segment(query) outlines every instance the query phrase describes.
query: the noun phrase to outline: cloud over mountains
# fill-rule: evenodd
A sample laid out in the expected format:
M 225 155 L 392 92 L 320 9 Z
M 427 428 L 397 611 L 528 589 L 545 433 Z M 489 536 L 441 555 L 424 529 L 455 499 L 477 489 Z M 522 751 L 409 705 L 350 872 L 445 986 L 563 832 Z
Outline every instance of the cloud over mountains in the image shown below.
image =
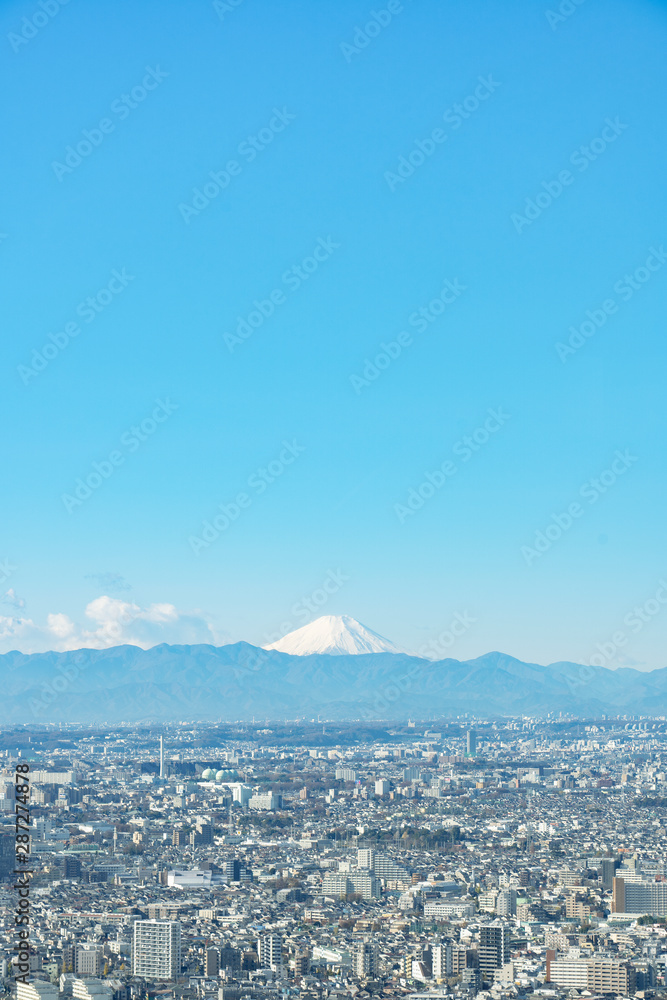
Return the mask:
M 62 612 L 48 613 L 45 624 L 17 614 L 0 616 L 0 653 L 19 649 L 26 654 L 53 651 L 67 651 L 83 648 L 104 649 L 118 645 L 130 644 L 146 649 L 161 643 L 219 643 L 223 638 L 200 611 L 184 612 L 169 603 L 153 603 L 145 607 L 135 603 L 107 595 L 102 595 L 89 602 L 84 611 L 86 622 L 76 622 Z

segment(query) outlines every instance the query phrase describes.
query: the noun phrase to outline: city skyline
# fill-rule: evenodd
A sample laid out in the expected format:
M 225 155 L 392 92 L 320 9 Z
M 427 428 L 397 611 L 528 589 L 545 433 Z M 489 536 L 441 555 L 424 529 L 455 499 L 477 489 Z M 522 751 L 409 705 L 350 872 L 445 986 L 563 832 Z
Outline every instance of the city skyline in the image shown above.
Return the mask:
M 31 786 L 31 948 L 12 960 L 13 920 L 0 925 L 0 989 L 19 1000 L 135 1000 L 149 992 L 186 1000 L 240 1000 L 276 1000 L 285 993 L 303 1000 L 353 1000 L 362 990 L 382 1000 L 471 1000 L 536 1000 L 547 992 L 559 1000 L 578 994 L 661 1000 L 667 988 L 665 845 L 666 718 L 542 718 L 512 718 L 440 719 L 434 727 L 414 718 L 394 725 L 314 722 L 174 723 L 165 726 L 85 724 L 4 728 L 0 734 L 0 881 L 14 883 L 12 843 L 23 783 L 15 793 L 15 775 Z

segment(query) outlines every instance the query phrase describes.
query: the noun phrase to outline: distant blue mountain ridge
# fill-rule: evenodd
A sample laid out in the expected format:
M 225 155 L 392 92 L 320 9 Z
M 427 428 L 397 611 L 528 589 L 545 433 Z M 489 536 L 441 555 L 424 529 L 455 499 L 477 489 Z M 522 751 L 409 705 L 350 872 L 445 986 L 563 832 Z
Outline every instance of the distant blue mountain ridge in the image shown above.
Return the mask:
M 552 712 L 587 718 L 621 714 L 655 716 L 667 715 L 667 668 L 644 672 L 629 668 L 613 670 L 559 661 L 548 666 L 526 663 L 496 651 L 465 662 L 450 658 L 434 662 L 407 654 L 384 652 L 348 655 L 293 655 L 240 642 L 223 646 L 161 644 L 146 650 L 129 644 L 109 648 L 27 654 L 14 651 L 0 655 L 0 723 L 147 721 L 285 719 L 322 717 L 334 720 L 392 720 L 445 718 L 469 712 L 483 717 L 544 716 Z

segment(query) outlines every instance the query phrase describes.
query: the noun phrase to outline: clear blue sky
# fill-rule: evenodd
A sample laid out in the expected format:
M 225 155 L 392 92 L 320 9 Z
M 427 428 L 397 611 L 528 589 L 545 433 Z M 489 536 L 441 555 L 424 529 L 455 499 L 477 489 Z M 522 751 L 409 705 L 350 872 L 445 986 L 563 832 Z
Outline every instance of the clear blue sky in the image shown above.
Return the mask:
M 412 650 L 445 631 L 457 613 L 476 619 L 447 651 L 462 659 L 496 648 L 530 661 L 587 661 L 620 630 L 604 662 L 664 667 L 667 607 L 654 598 L 667 571 L 665 502 L 666 218 L 664 191 L 667 3 L 647 0 L 586 0 L 565 17 L 543 0 L 288 1 L 86 3 L 74 0 L 49 15 L 35 2 L 4 2 L 1 13 L 4 166 L 0 248 L 4 319 L 3 381 L 2 650 L 123 642 L 265 640 L 308 619 L 301 603 L 330 580 L 318 613 L 349 614 Z M 237 518 L 203 545 L 203 526 L 242 493 Z M 81 503 L 74 490 L 98 462 L 105 475 Z M 252 336 L 239 336 L 256 300 L 268 316 L 254 315 Z M 468 459 L 464 437 L 476 431 L 479 446 Z M 632 610 L 649 602 L 643 621 Z

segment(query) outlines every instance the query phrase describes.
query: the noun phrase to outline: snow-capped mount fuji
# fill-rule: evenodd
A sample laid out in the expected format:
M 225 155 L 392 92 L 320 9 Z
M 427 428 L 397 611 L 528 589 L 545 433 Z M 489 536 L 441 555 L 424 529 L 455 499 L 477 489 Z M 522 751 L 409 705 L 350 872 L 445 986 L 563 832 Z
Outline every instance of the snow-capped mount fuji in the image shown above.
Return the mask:
M 406 653 L 402 649 L 350 616 L 344 615 L 340 616 L 326 615 L 288 634 L 276 642 L 263 648 L 301 656 L 317 654 L 342 655 L 352 655 L 378 653 Z

